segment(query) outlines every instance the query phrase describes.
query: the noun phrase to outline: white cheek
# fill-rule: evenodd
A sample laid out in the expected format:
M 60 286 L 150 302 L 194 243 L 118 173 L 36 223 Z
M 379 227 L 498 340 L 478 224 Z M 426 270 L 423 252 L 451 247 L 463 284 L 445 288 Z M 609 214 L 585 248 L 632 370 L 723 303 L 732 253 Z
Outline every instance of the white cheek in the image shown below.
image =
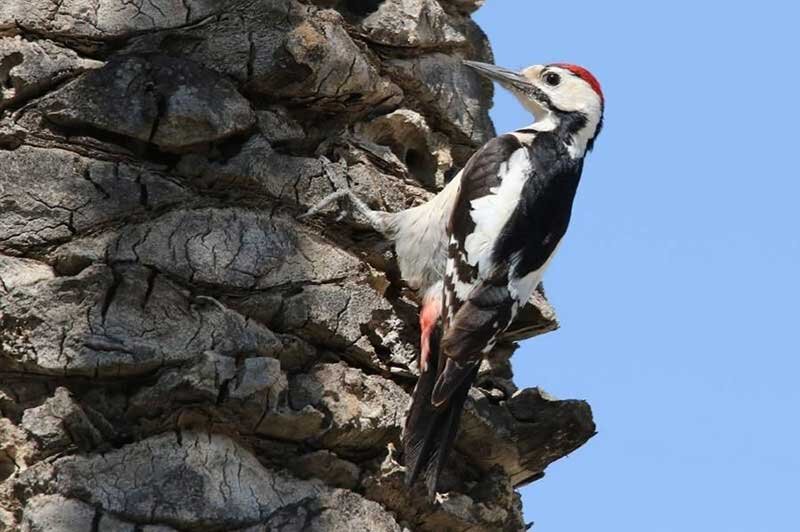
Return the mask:
M 565 111 L 579 111 L 580 103 L 583 99 L 580 93 L 580 88 L 575 84 L 580 82 L 569 77 L 561 86 L 551 92 L 550 96 L 553 103 L 558 109 Z

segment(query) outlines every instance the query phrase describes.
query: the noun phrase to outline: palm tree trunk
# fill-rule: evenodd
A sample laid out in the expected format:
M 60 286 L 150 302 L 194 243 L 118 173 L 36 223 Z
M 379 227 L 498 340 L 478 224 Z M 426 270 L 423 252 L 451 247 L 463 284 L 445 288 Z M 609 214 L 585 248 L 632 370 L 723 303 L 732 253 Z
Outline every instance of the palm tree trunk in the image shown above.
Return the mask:
M 442 501 L 428 502 L 423 489 L 403 487 L 402 459 L 395 450 L 416 372 L 417 310 L 413 293 L 399 283 L 391 248 L 354 216 L 339 217 L 335 207 L 308 221 L 296 217 L 329 193 L 348 186 L 375 207 L 395 211 L 425 200 L 462 166 L 474 149 L 495 133 L 488 115 L 492 88 L 461 66 L 460 58 L 492 59 L 486 38 L 468 16 L 481 0 L 300 1 L 296 0 L 4 0 L 0 6 L 0 530 L 60 531 L 471 530 L 518 530 L 524 528 L 516 487 L 540 477 L 547 464 L 578 447 L 595 432 L 590 410 L 584 401 L 553 401 L 534 389 L 516 390 L 508 360 L 517 340 L 556 328 L 555 316 L 542 295 L 482 370 L 479 388 L 472 390 L 454 459 L 443 480 L 450 492 Z

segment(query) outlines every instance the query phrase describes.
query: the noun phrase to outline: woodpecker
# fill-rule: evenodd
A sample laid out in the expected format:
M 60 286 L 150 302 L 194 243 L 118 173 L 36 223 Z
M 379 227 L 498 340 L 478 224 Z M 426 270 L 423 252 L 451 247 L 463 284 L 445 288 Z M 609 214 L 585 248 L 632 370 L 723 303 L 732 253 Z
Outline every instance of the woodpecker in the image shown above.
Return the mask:
M 517 72 L 489 64 L 465 61 L 466 65 L 510 91 L 534 117 L 534 124 L 490 140 L 471 157 L 462 171 L 434 198 L 422 205 L 396 213 L 372 210 L 348 188 L 330 195 L 305 214 L 310 216 L 340 197 L 347 197 L 373 228 L 394 241 L 401 277 L 421 294 L 420 327 L 420 376 L 412 396 L 403 436 L 406 482 L 410 485 L 424 472 L 429 493 L 434 494 L 457 432 L 465 399 L 481 362 L 532 295 L 566 231 L 585 156 L 603 126 L 604 97 L 598 81 L 587 69 L 569 64 L 536 65 Z
M 423 470 L 430 495 L 436 492 L 438 480 L 453 445 L 467 393 L 477 375 L 479 365 L 534 292 L 566 232 L 586 153 L 591 150 L 603 123 L 604 98 L 599 82 L 587 69 L 569 64 L 535 65 L 518 72 L 483 63 L 465 62 L 468 66 L 509 90 L 534 117 L 534 124 L 490 140 L 472 156 L 458 177 L 458 186 L 446 225 L 447 253 L 443 282 L 442 333 L 438 348 L 431 348 L 422 364 L 403 435 L 407 482 L 410 486 Z

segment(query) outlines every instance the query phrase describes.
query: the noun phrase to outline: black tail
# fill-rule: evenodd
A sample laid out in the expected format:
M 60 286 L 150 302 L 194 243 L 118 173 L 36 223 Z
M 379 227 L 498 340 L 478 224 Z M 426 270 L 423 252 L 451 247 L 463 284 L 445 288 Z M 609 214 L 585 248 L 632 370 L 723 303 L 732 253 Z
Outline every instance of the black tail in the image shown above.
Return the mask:
M 420 474 L 424 475 L 429 494 L 435 496 L 439 477 L 448 459 L 458 429 L 463 408 L 468 392 L 477 375 L 477 364 L 469 377 L 465 379 L 446 401 L 437 407 L 433 406 L 432 395 L 438 377 L 444 368 L 445 362 L 440 354 L 440 327 L 432 335 L 428 370 L 420 375 L 412 396 L 412 402 L 407 418 L 403 436 L 404 458 L 406 469 L 406 484 L 411 486 Z

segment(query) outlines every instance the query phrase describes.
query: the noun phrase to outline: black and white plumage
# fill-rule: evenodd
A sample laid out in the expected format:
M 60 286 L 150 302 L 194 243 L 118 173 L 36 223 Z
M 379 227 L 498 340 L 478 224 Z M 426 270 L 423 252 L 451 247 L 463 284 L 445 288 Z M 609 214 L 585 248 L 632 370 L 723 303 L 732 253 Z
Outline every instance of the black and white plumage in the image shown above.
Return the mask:
M 478 366 L 533 293 L 567 229 L 586 151 L 590 149 L 602 123 L 603 97 L 596 79 L 583 68 L 570 65 L 535 66 L 518 73 L 479 63 L 467 63 L 513 92 L 536 117 L 534 125 L 493 139 L 475 153 L 458 177 L 459 187 L 447 225 L 448 250 L 443 283 L 442 334 L 438 351 L 431 349 L 431 364 L 424 368 L 414 392 L 404 434 L 404 449 L 408 483 L 424 472 L 430 493 L 434 492 L 453 443 L 466 396 L 478 372 Z
M 434 391 L 433 404 L 441 404 L 469 369 L 494 347 L 498 336 L 511 324 L 521 306 L 530 298 L 566 230 L 582 166 L 581 161 L 568 157 L 566 148 L 551 134 L 521 135 L 507 134 L 487 143 L 476 160 L 482 163 L 467 167 L 461 181 L 461 191 L 455 206 L 448 230 L 450 237 L 445 276 L 443 317 L 445 334 L 442 347 L 450 360 Z
M 350 189 L 334 193 L 309 211 L 308 216 L 341 197 L 348 197 L 375 229 L 394 241 L 401 277 L 421 294 L 420 328 L 421 332 L 420 375 L 406 420 L 403 442 L 408 484 L 423 473 L 430 493 L 434 492 L 456 436 L 463 406 L 481 361 L 531 297 L 567 229 L 585 153 L 590 150 L 602 126 L 604 100 L 598 81 L 584 68 L 567 64 L 536 65 L 518 73 L 489 64 L 464 62 L 513 93 L 535 117 L 535 124 L 490 140 L 472 156 L 463 170 L 436 196 L 422 205 L 396 213 L 370 210 Z M 442 328 L 436 328 L 441 316 Z

